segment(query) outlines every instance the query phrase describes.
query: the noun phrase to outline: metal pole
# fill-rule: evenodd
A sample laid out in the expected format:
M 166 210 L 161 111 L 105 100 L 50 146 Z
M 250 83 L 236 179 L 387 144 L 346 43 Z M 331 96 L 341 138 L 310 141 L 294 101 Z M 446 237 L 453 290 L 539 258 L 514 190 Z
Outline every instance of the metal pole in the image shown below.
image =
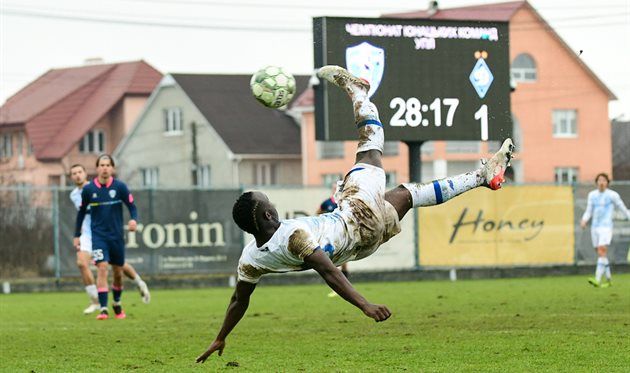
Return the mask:
M 417 141 L 413 142 L 406 142 L 409 150 L 409 182 L 421 182 L 421 170 L 422 166 L 421 159 L 421 147 L 424 141 Z M 414 236 L 414 251 L 415 267 L 420 268 L 419 257 L 419 226 L 417 209 L 413 209 L 414 227 L 414 232 L 416 233 Z
M 421 147 L 424 141 L 418 141 L 414 142 L 406 142 L 409 150 L 409 182 L 421 182 Z
M 53 230 L 53 238 L 55 262 L 55 277 L 57 285 L 59 287 L 61 277 L 60 262 L 59 232 L 59 202 L 58 193 L 59 191 L 57 186 L 52 188 L 53 198 L 52 210 Z

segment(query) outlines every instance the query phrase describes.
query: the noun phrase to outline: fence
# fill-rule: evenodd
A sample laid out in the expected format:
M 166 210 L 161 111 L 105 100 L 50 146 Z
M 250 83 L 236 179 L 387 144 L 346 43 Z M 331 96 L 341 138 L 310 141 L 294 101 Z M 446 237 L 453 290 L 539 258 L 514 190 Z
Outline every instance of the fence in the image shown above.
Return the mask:
M 583 230 L 578 225 L 586 205 L 586 197 L 593 185 L 559 186 L 524 185 L 508 187 L 498 193 L 485 190 L 474 191 L 439 206 L 417 210 L 401 221 L 402 232 L 387 243 L 372 256 L 351 264 L 352 270 L 387 270 L 404 268 L 543 265 L 556 264 L 594 264 L 596 255 L 591 245 L 589 229 Z M 157 190 L 134 190 L 140 218 L 137 232 L 126 232 L 127 259 L 144 275 L 234 273 L 244 242 L 249 240 L 231 220 L 231 207 L 241 190 Z M 0 279 L 78 276 L 75 250 L 72 243 L 76 210 L 68 198 L 71 189 L 0 187 Z M 322 200 L 328 197 L 329 188 L 261 188 L 276 205 L 282 218 L 290 218 L 313 214 Z M 630 223 L 617 216 L 609 257 L 612 263 L 627 263 L 630 243 Z M 611 188 L 618 191 L 627 205 L 630 201 L 630 183 L 614 183 Z

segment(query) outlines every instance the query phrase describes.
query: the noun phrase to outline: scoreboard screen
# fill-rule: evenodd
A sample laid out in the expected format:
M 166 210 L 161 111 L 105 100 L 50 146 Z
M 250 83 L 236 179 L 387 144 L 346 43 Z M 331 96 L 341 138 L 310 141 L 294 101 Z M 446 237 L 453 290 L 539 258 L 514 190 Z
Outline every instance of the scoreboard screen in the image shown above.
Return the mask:
M 315 55 L 315 67 L 330 65 L 343 66 L 355 75 L 366 79 L 372 84 L 368 95 L 378 108 L 387 140 L 413 141 L 436 140 L 501 140 L 509 136 L 511 131 L 508 26 L 507 22 L 389 19 L 320 17 L 313 20 Z M 345 92 L 322 80 L 315 88 L 316 136 L 317 140 L 356 140 L 356 129 L 353 125 L 352 106 Z

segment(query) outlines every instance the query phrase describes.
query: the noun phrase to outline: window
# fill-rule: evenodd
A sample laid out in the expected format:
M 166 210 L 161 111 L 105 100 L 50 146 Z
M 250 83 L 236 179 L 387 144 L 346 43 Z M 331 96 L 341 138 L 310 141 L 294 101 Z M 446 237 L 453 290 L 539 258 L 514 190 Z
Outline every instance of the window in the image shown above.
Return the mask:
M 511 70 L 511 75 L 512 79 L 516 82 L 535 82 L 537 79 L 537 73 L 536 64 L 533 58 L 529 54 L 523 53 L 517 56 L 512 63 Z
M 6 133 L 0 137 L 0 158 L 11 158 L 12 156 L 12 134 L 10 133 Z
M 181 134 L 183 131 L 183 127 L 182 112 L 181 108 L 176 107 L 174 108 L 170 108 L 164 109 L 164 113 L 165 133 L 170 134 Z
M 23 150 L 24 134 L 23 132 L 19 132 L 18 134 L 17 151 L 18 156 L 22 156 Z
M 318 159 L 322 159 L 343 158 L 344 156 L 344 142 L 340 141 L 317 141 Z
M 397 156 L 399 153 L 399 142 L 397 141 L 386 141 L 384 142 L 384 146 L 383 155 L 386 156 Z
M 273 185 L 277 184 L 277 168 L 276 164 L 270 163 L 258 163 L 254 165 L 254 183 L 257 185 Z
M 396 172 L 387 172 L 385 173 L 386 179 L 386 185 L 388 186 L 392 186 L 396 184 L 397 183 L 396 178 Z
M 572 184 L 577 182 L 578 178 L 578 167 L 556 167 L 555 170 L 555 182 L 558 184 Z
M 142 186 L 147 187 L 155 187 L 158 185 L 159 179 L 159 169 L 156 167 L 152 168 L 145 168 L 141 169 L 142 179 Z
M 99 154 L 105 152 L 105 147 L 104 132 L 101 130 L 92 130 L 87 133 L 79 143 L 79 151 L 82 153 L 95 153 Z
M 447 161 L 446 168 L 446 173 L 448 177 L 463 174 L 477 169 L 480 167 L 480 163 L 477 161 Z
M 323 174 L 322 177 L 322 185 L 326 187 L 330 187 L 334 185 L 336 185 L 337 181 L 339 181 L 343 179 L 343 174 L 337 173 L 333 173 L 331 174 Z
M 430 155 L 434 153 L 434 141 L 425 141 L 421 146 L 421 154 L 426 155 Z
M 479 153 L 480 149 L 480 142 L 476 141 L 446 141 L 446 149 L 447 153 Z
M 210 166 L 208 165 L 204 165 L 202 166 L 197 166 L 196 170 L 194 171 L 196 174 L 196 186 L 201 187 L 209 187 L 210 185 Z
M 577 137 L 577 110 L 553 110 L 552 114 L 553 130 L 553 137 Z

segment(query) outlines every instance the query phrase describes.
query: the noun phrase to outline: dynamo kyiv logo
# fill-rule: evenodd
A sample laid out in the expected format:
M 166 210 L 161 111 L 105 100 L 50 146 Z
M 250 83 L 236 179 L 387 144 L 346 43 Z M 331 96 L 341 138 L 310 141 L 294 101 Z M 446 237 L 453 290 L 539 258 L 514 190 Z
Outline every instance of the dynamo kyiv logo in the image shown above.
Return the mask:
M 372 97 L 381 83 L 384 71 L 384 65 L 385 53 L 384 49 L 376 47 L 364 41 L 363 43 L 346 49 L 346 66 L 348 71 L 355 76 L 367 80 L 370 84 L 370 89 L 368 93 L 368 97 Z
M 493 75 L 490 69 L 483 58 L 479 58 L 472 71 L 469 77 L 470 81 L 477 93 L 480 98 L 483 99 L 487 93 L 493 81 Z

